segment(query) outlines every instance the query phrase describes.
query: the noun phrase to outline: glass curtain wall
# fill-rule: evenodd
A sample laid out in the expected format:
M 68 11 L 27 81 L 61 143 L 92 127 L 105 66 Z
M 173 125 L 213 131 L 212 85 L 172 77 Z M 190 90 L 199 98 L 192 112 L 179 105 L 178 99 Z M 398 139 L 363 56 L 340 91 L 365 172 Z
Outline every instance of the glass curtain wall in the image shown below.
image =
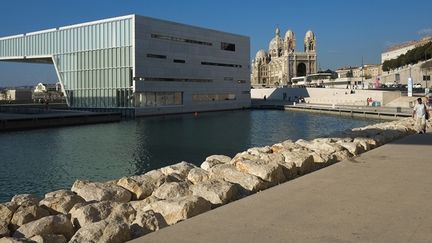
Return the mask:
M 67 95 L 69 105 L 73 107 L 90 108 L 103 108 L 132 107 L 134 103 L 132 89 L 132 70 L 133 66 L 132 55 L 132 29 L 133 16 L 111 20 L 61 28 L 23 35 L 0 40 L 0 57 L 18 57 L 26 56 L 28 60 L 38 57 L 53 57 L 57 69 Z

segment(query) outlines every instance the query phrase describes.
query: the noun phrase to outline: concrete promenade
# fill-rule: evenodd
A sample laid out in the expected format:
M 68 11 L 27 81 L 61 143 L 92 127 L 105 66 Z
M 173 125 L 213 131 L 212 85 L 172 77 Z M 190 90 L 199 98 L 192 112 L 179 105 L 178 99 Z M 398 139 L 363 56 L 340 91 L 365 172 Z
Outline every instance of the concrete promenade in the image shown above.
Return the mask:
M 344 161 L 224 206 L 132 241 L 133 243 L 145 242 L 317 242 L 432 242 L 432 133 L 409 136 L 366 153 L 352 159 Z

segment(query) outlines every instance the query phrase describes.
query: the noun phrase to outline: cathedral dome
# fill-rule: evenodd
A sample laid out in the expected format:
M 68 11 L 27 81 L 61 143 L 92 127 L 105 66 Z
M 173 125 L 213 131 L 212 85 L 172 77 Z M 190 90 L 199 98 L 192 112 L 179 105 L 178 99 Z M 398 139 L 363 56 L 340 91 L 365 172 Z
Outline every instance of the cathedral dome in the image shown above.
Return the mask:
M 290 30 L 288 30 L 285 35 L 285 39 L 294 39 L 294 32 Z
M 256 58 L 256 60 L 265 59 L 267 55 L 265 51 L 262 49 L 260 49 L 256 54 L 255 60 Z
M 309 38 L 314 39 L 315 37 L 314 33 L 310 30 L 306 32 L 305 39 Z
M 273 55 L 278 55 L 279 51 L 282 50 L 283 46 L 283 40 L 280 36 L 280 32 L 279 28 L 276 28 L 275 33 L 275 37 L 270 41 L 269 46 L 269 51 L 273 57 Z

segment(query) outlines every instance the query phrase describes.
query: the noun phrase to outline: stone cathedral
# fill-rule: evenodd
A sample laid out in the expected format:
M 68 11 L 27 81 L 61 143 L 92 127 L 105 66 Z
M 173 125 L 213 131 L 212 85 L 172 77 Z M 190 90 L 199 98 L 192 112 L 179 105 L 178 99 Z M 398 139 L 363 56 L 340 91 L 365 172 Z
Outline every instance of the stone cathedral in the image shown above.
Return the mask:
M 255 87 L 272 87 L 292 84 L 292 78 L 297 77 L 303 77 L 317 72 L 316 36 L 310 29 L 306 34 L 304 40 L 304 51 L 296 51 L 296 39 L 294 33 L 290 30 L 287 31 L 283 40 L 280 35 L 280 31 L 278 27 L 275 32 L 275 37 L 270 41 L 268 54 L 262 49 L 257 52 L 254 60 L 252 60 L 252 69 L 251 84 Z

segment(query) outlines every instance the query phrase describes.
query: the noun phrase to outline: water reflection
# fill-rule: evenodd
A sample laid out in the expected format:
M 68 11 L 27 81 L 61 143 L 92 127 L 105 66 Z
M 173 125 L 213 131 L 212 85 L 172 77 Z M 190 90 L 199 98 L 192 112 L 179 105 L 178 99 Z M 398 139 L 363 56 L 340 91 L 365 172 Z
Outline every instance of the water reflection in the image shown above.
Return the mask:
M 9 200 L 13 195 L 21 193 L 35 193 L 41 195 L 49 191 L 70 187 L 76 179 L 84 179 L 96 181 L 105 181 L 128 175 L 141 174 L 147 171 L 184 160 L 199 165 L 210 154 L 223 154 L 231 156 L 250 147 L 268 145 L 288 139 L 311 138 L 322 136 L 331 132 L 361 126 L 376 122 L 372 120 L 355 120 L 333 116 L 325 116 L 306 113 L 261 110 L 263 111 L 242 111 L 203 113 L 196 117 L 190 114 L 160 117 L 149 117 L 119 123 L 57 128 L 29 131 L 5 133 L 0 134 L 0 202 Z

